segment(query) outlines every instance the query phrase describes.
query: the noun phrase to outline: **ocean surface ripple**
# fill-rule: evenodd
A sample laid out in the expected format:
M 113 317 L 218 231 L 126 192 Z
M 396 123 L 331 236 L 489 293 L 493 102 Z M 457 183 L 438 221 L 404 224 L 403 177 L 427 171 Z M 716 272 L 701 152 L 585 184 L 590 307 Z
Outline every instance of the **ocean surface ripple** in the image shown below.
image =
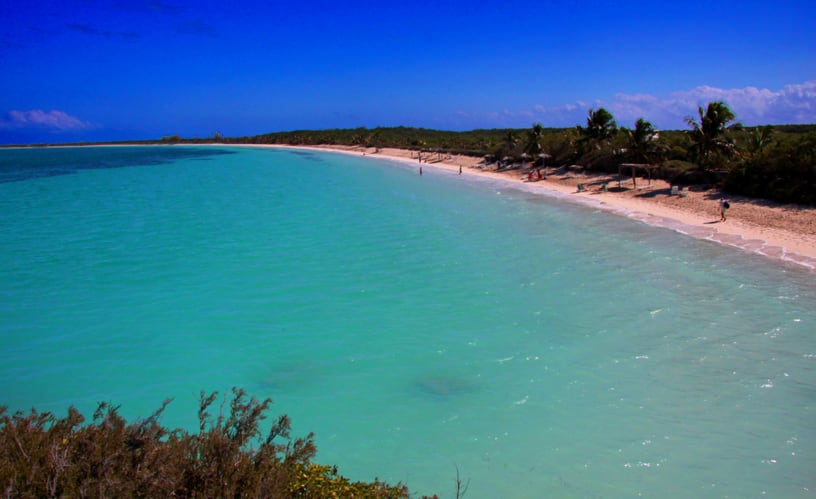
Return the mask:
M 166 397 L 174 397 L 163 423 L 194 429 L 198 392 L 243 387 L 257 397 L 273 397 L 273 411 L 291 415 L 296 435 L 315 433 L 321 462 L 338 464 L 341 473 L 359 480 L 405 481 L 416 493 L 451 495 L 458 469 L 473 497 L 590 497 L 594 496 L 799 497 L 815 491 L 816 288 L 810 271 L 620 216 L 493 183 L 430 170 L 420 177 L 412 167 L 319 152 L 219 147 L 0 150 L 0 402 L 14 411 L 34 407 L 63 414 L 71 403 L 89 415 L 98 401 L 114 401 L 128 418 L 149 415 Z

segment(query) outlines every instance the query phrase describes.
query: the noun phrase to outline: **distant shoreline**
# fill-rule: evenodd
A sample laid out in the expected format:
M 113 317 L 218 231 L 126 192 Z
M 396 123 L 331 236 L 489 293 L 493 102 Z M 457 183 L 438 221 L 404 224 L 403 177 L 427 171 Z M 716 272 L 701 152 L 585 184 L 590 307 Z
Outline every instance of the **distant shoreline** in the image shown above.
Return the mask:
M 462 174 L 477 175 L 505 182 L 510 186 L 539 194 L 558 197 L 567 201 L 580 203 L 656 226 L 665 227 L 690 236 L 737 248 L 773 259 L 791 263 L 816 271 L 816 207 L 785 205 L 735 196 L 728 198 L 731 205 L 726 223 L 720 222 L 718 208 L 720 192 L 715 190 L 701 191 L 691 189 L 682 195 L 671 195 L 671 186 L 663 180 L 652 180 L 650 187 L 646 178 L 637 178 L 637 189 L 633 189 L 631 179 L 625 178 L 618 189 L 617 175 L 577 172 L 552 167 L 545 169 L 546 179 L 526 181 L 527 169 L 498 171 L 483 164 L 482 159 L 468 156 L 426 153 L 422 164 L 417 158 L 417 151 L 388 148 L 376 149 L 356 146 L 296 146 L 272 144 L 248 144 L 244 145 L 222 144 L 220 146 L 259 147 L 319 150 L 396 161 L 416 168 L 441 169 L 457 173 L 462 166 Z M 579 193 L 578 184 L 583 184 L 586 188 Z M 607 191 L 602 190 L 606 181 Z

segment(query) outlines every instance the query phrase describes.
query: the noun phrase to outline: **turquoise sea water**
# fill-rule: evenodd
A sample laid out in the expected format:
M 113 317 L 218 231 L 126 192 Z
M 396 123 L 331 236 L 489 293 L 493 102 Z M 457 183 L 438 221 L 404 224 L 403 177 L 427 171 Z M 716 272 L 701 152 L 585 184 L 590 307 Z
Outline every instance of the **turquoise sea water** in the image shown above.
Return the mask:
M 804 497 L 816 492 L 816 280 L 813 272 L 581 206 L 512 189 L 509 185 L 427 169 L 420 178 L 415 167 L 331 153 L 224 147 L 147 147 L 0 150 L 0 402 L 14 410 L 34 407 L 63 414 L 71 403 L 90 416 L 98 401 L 115 401 L 127 417 L 148 416 L 166 397 L 175 397 L 162 422 L 194 429 L 199 392 L 242 387 L 255 396 L 274 398 L 272 411 L 292 416 L 295 436 L 315 432 L 319 462 L 338 464 L 340 472 L 356 480 L 405 481 L 414 492 L 454 496 L 456 473 L 469 483 L 468 497 Z

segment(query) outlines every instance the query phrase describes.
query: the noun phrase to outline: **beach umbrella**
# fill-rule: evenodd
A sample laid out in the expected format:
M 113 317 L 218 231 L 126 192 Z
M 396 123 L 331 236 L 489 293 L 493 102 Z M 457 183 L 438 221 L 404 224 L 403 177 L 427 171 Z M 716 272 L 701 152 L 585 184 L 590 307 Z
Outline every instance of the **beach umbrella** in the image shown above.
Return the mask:
M 526 152 L 524 153 L 522 153 L 521 158 L 521 163 L 522 170 L 524 167 L 524 163 L 530 158 L 530 154 L 529 156 Z

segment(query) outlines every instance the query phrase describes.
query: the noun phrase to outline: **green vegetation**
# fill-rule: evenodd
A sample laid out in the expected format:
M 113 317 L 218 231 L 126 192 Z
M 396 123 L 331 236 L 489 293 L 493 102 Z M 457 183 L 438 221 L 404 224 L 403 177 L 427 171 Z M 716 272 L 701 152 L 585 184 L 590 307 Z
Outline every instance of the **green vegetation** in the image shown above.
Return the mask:
M 49 413 L 38 413 L 6 415 L 6 407 L 0 407 L 0 489 L 6 497 L 240 497 L 297 498 L 355 497 L 360 498 L 408 498 L 408 489 L 401 485 L 394 486 L 381 482 L 353 482 L 338 474 L 337 468 L 311 463 L 316 451 L 312 434 L 303 439 L 290 439 L 290 420 L 283 415 L 274 420 L 264 439 L 260 427 L 271 402 L 269 398 L 261 402 L 247 397 L 244 391 L 233 389 L 231 400 L 224 400 L 216 418 L 208 412 L 217 398 L 216 393 L 206 396 L 203 392 L 198 413 L 199 429 L 194 435 L 180 429 L 169 430 L 161 426 L 158 421 L 169 400 L 149 418 L 129 424 L 116 412 L 118 408 L 102 402 L 88 425 L 76 409 L 70 408 L 66 417 L 58 418 Z
M 734 113 L 722 102 L 717 101 L 709 103 L 704 113 L 702 106 L 698 107 L 699 122 L 690 117 L 686 118 L 686 122 L 691 128 L 689 135 L 692 142 L 688 155 L 703 169 L 709 169 L 717 167 L 722 167 L 727 159 L 737 155 L 734 137 L 727 133 L 727 125 L 735 119 Z
M 611 113 L 602 107 L 597 110 L 590 109 L 588 115 L 586 128 L 578 126 L 578 131 L 583 136 L 584 141 L 592 144 L 599 149 L 604 145 L 608 145 L 610 140 L 614 137 L 617 132 L 617 125 Z
M 481 129 L 459 132 L 403 127 L 390 127 L 286 131 L 252 136 L 228 138 L 216 131 L 211 138 L 184 139 L 177 135 L 164 136 L 158 144 L 199 144 L 206 143 L 358 146 L 379 149 L 389 147 L 436 153 L 467 155 L 482 158 L 499 169 L 546 165 L 553 166 L 580 165 L 588 171 L 616 172 L 622 163 L 645 163 L 653 165 L 652 176 L 680 185 L 694 184 L 720 187 L 731 194 L 765 198 L 784 203 L 816 204 L 816 125 L 789 125 L 746 127 L 734 122 L 736 117 L 724 102 L 715 101 L 697 109 L 697 116 L 684 119 L 687 129 L 659 131 L 645 118 L 639 118 L 632 129 L 619 127 L 611 113 L 603 108 L 589 110 L 585 126 L 569 128 L 546 128 L 537 122 L 527 129 Z M 155 144 L 156 140 L 124 142 L 132 145 Z
M 804 204 L 816 205 L 816 133 L 810 133 L 781 137 L 749 152 L 746 157 L 732 166 L 724 180 L 723 186 L 727 191 L 753 197 L 770 199 L 785 202 L 796 202 Z M 756 129 L 752 133 L 761 135 L 769 132 Z
M 420 128 L 398 127 L 380 127 L 372 129 L 362 127 L 350 129 L 305 130 L 273 133 L 247 137 L 224 139 L 225 143 L 306 145 L 332 145 L 374 147 L 388 147 L 427 151 L 438 151 L 475 156 L 483 156 L 494 151 L 505 142 L 507 134 L 511 132 L 518 136 L 524 135 L 526 131 L 501 129 L 477 130 L 465 132 L 443 131 Z M 548 131 L 557 132 L 559 129 L 543 129 L 543 134 Z
M 161 137 L 160 141 L 163 143 L 179 143 L 182 141 L 182 137 L 179 135 L 168 135 L 170 136 L 165 136 Z
M 659 143 L 659 133 L 651 123 L 641 118 L 636 121 L 634 129 L 623 129 L 627 137 L 626 148 L 630 155 L 633 161 L 651 164 L 664 153 Z
M 654 166 L 653 175 L 675 184 L 694 184 L 720 187 L 732 194 L 764 198 L 785 203 L 816 204 L 816 125 L 786 125 L 758 127 L 745 127 L 738 123 L 732 110 L 723 102 L 716 101 L 697 108 L 697 116 L 685 118 L 686 130 L 659 131 L 646 118 L 639 118 L 632 129 L 619 127 L 611 113 L 603 108 L 589 110 L 585 126 L 570 128 L 546 128 L 537 122 L 528 129 L 483 129 L 459 132 L 401 127 L 289 131 L 237 138 L 223 139 L 222 143 L 356 146 L 382 148 L 387 147 L 483 157 L 499 169 L 533 166 L 559 166 L 579 164 L 589 171 L 617 172 L 622 163 L 646 163 Z

